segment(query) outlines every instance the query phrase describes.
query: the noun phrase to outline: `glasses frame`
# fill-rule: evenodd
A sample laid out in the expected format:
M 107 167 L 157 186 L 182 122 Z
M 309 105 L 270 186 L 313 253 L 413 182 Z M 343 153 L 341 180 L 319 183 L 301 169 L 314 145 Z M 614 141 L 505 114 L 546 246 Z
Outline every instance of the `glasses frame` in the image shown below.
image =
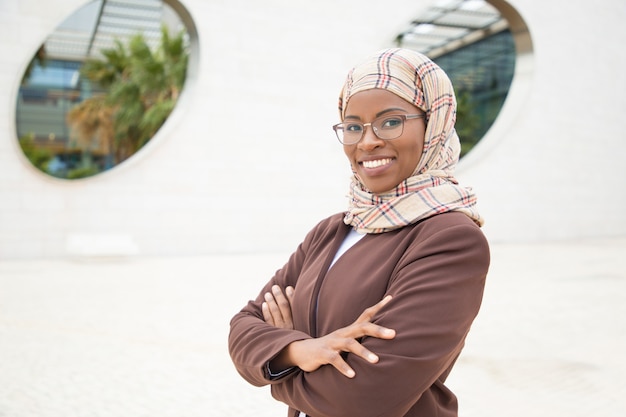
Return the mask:
M 353 145 L 359 143 L 363 138 L 367 126 L 371 127 L 373 132 L 377 138 L 387 141 L 396 139 L 403 134 L 404 125 L 407 120 L 425 118 L 425 114 L 410 114 L 388 115 L 384 115 L 377 118 L 371 122 L 367 123 L 353 122 L 343 122 L 336 124 L 332 126 L 338 140 L 342 145 Z M 395 118 L 402 118 L 402 125 L 400 131 L 398 135 L 392 138 L 382 138 L 379 134 L 377 130 L 373 126 L 373 124 L 382 119 L 389 118 Z M 362 127 L 361 134 L 358 140 L 349 142 L 347 143 L 341 139 L 339 131 L 340 127 L 346 124 L 359 125 Z

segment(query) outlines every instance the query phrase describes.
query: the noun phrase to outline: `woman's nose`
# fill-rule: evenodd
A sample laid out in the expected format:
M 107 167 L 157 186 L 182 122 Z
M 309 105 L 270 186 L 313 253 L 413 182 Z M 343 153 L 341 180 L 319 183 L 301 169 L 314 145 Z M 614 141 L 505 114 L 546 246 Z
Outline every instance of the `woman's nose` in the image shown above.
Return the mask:
M 362 149 L 368 151 L 384 145 L 384 140 L 381 139 L 375 134 L 374 127 L 370 125 L 364 127 L 363 136 L 357 145 Z

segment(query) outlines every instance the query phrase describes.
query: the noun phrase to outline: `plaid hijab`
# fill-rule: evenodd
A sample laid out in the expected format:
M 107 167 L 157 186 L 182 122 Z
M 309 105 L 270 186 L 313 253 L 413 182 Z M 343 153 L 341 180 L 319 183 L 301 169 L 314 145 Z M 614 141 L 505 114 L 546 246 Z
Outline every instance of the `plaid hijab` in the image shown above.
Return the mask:
M 484 223 L 476 209 L 476 197 L 470 188 L 461 187 L 454 177 L 454 171 L 459 158 L 460 143 L 454 127 L 456 116 L 456 102 L 452 84 L 443 70 L 427 57 L 415 51 L 395 48 L 381 51 L 355 67 L 349 73 L 339 99 L 339 109 L 342 121 L 345 115 L 345 108 L 351 96 L 361 91 L 375 88 L 388 90 L 424 111 L 426 115 L 426 128 L 422 156 L 413 174 L 388 192 L 375 194 L 370 192 L 355 172 L 352 178 L 349 194 L 349 208 L 343 221 L 362 233 L 380 233 L 396 229 L 445 212 L 458 211 L 464 213 L 480 226 Z

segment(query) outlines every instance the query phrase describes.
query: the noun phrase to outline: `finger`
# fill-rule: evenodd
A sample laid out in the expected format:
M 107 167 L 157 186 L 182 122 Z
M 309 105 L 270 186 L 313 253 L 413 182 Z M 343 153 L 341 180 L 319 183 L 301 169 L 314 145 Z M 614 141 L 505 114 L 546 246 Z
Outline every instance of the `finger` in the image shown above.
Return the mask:
M 291 304 L 289 300 L 278 285 L 274 285 L 272 288 L 272 292 L 275 300 L 279 309 L 282 322 L 284 323 L 286 327 L 291 328 L 293 327 L 292 321 L 292 317 Z
M 348 365 L 340 354 L 335 354 L 330 362 L 329 360 L 329 364 L 336 368 L 340 373 L 349 378 L 353 378 L 356 374 L 354 370 Z
M 342 347 L 340 347 L 340 350 L 351 353 L 371 363 L 376 363 L 379 361 L 379 357 L 374 353 L 369 350 L 359 342 L 354 339 L 349 338 L 342 341 Z
M 282 291 L 280 287 L 281 286 L 275 285 L 272 288 L 272 294 L 282 312 L 288 310 L 290 311 L 289 303 L 288 299 Z
M 263 317 L 265 322 L 273 326 L 275 326 L 275 324 L 272 316 L 270 312 L 268 304 L 265 302 L 263 302 L 261 308 L 262 306 L 262 311 Z
M 393 339 L 396 334 L 395 330 L 375 324 L 370 322 L 362 323 L 359 324 L 361 336 L 356 337 L 370 336 L 382 339 Z
M 381 301 L 374 305 L 364 310 L 363 312 L 356 321 L 357 322 L 369 321 L 392 299 L 392 295 L 388 295 L 381 300 Z
M 395 338 L 396 334 L 395 330 L 369 322 L 356 322 L 351 325 L 337 330 L 336 334 L 342 338 L 348 339 L 359 339 L 368 336 L 383 339 L 391 339 Z
M 290 304 L 291 305 L 293 305 L 294 289 L 292 286 L 288 286 L 285 290 L 285 293 Z
M 284 324 L 283 318 L 277 303 L 271 293 L 267 292 L 264 296 L 269 311 L 276 327 L 283 327 L 283 322 Z

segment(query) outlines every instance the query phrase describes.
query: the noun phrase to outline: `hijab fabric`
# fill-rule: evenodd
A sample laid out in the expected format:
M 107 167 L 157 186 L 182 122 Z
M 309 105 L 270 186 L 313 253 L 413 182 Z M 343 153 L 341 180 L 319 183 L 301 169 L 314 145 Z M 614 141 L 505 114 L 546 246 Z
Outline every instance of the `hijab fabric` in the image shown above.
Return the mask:
M 372 89 L 383 89 L 393 93 L 424 111 L 426 116 L 426 127 L 423 150 L 419 163 L 412 175 L 390 191 L 376 194 L 369 191 L 354 170 L 349 193 L 349 207 L 343 222 L 362 233 L 381 233 L 397 229 L 441 213 L 456 211 L 464 213 L 480 226 L 484 223 L 476 209 L 476 197 L 470 188 L 460 186 L 454 176 L 454 171 L 459 159 L 460 143 L 454 127 L 456 116 L 456 101 L 453 87 L 445 72 L 426 56 L 411 50 L 395 48 L 380 51 L 352 69 L 348 75 L 339 99 L 340 117 L 344 120 L 346 106 L 351 96 L 361 91 Z

